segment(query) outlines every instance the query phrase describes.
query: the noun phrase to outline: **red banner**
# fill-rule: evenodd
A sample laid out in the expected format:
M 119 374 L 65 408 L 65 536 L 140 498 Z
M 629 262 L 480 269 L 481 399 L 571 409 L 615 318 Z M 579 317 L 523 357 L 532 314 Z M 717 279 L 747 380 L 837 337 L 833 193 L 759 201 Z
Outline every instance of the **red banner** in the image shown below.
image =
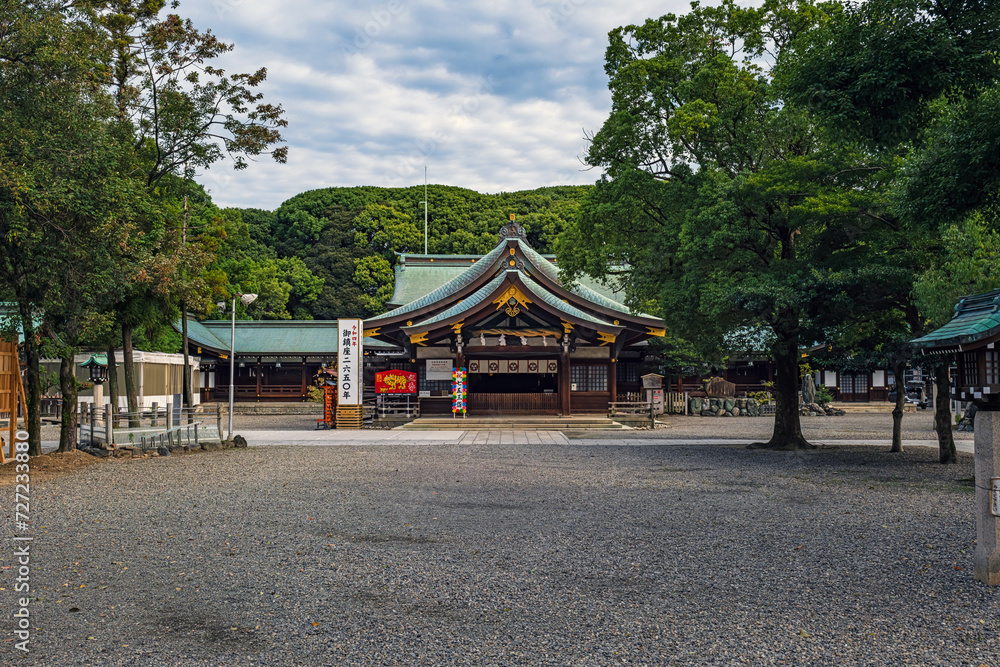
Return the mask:
M 398 370 L 391 370 L 376 373 L 376 392 L 380 394 L 417 394 L 417 377 L 416 373 Z

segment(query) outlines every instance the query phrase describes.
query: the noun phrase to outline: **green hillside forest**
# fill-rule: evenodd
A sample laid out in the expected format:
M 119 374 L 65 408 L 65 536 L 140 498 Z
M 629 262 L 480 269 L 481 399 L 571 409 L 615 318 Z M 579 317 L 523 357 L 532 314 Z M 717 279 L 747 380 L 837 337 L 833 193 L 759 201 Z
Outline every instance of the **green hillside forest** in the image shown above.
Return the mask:
M 424 245 L 424 186 L 404 188 L 334 187 L 305 192 L 290 198 L 274 211 L 255 209 L 225 209 L 217 212 L 225 229 L 214 260 L 206 269 L 206 278 L 219 296 L 234 290 L 261 294 L 246 316 L 262 319 L 330 319 L 338 317 L 366 317 L 383 312 L 394 288 L 394 268 L 398 253 L 423 253 Z M 498 231 L 512 213 L 525 228 L 531 244 L 542 253 L 554 252 L 554 240 L 577 211 L 590 186 L 558 186 L 511 193 L 485 194 L 458 187 L 431 184 L 428 189 L 428 253 L 433 254 L 483 254 L 495 247 Z

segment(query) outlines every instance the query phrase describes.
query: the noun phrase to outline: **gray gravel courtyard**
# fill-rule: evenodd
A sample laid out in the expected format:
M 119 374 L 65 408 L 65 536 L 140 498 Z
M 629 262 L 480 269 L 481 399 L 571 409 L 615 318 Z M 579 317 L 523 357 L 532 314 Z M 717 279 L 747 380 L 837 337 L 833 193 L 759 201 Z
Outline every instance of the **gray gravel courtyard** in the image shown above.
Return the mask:
M 590 442 L 563 446 L 471 446 L 271 447 L 154 459 L 109 461 L 33 483 L 34 543 L 32 581 L 39 587 L 32 611 L 35 628 L 30 659 L 23 659 L 6 644 L 5 665 L 609 665 L 613 664 L 810 665 L 1000 665 L 1000 593 L 973 581 L 972 456 L 961 454 L 958 466 L 939 466 L 933 449 L 915 448 L 902 456 L 867 447 L 839 447 L 801 454 L 764 452 L 726 446 L 607 447 Z M 3 584 L 4 636 L 12 635 L 10 582 Z M 14 489 L 4 486 L 2 506 L 9 512 Z M 12 566 L 11 549 L 5 548 L 0 566 Z M 12 532 L 8 521 L 2 530 L 6 545 Z

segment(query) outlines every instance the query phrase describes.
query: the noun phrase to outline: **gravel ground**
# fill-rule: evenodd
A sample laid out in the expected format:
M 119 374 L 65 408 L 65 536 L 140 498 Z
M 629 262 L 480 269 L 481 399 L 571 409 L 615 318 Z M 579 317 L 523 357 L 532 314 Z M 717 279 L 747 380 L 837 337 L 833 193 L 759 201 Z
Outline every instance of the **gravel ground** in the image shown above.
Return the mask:
M 743 418 L 707 418 L 696 416 L 687 417 L 671 415 L 663 418 L 666 425 L 654 430 L 636 430 L 629 436 L 641 438 L 705 438 L 768 439 L 773 428 L 773 417 Z M 841 439 L 856 440 L 870 439 L 887 440 L 891 438 L 892 420 L 890 413 L 861 413 L 835 417 L 801 417 L 803 431 L 807 437 L 819 440 Z M 315 430 L 317 415 L 256 415 L 238 414 L 233 417 L 236 432 L 243 430 Z M 905 414 L 903 420 L 903 440 L 936 440 L 933 424 L 933 413 L 928 410 Z M 42 432 L 42 440 L 58 441 L 59 429 L 55 426 L 44 426 Z M 973 440 L 973 434 L 955 431 L 955 440 Z M 594 431 L 588 437 L 606 437 L 600 432 Z
M 902 456 L 867 447 L 835 447 L 804 453 L 778 453 L 717 446 L 607 447 L 592 443 L 567 446 L 478 446 L 266 447 L 154 459 L 109 461 L 63 476 L 43 477 L 33 485 L 32 618 L 35 627 L 30 660 L 19 657 L 7 642 L 3 662 L 16 665 L 666 665 L 1000 665 L 1000 593 L 972 580 L 974 538 L 972 456 L 960 455 L 959 465 L 937 466 L 934 450 L 914 450 Z M 5 575 L 1 632 L 11 638 L 11 575 Z M 14 489 L 3 486 L 1 504 L 8 513 Z M 5 547 L 0 565 L 10 567 L 15 559 Z M 10 545 L 11 522 L 4 523 L 0 536 Z
M 773 417 L 743 418 L 707 418 L 695 416 L 688 417 L 672 415 L 662 419 L 667 425 L 654 430 L 637 430 L 629 433 L 629 437 L 648 438 L 707 438 L 768 439 L 773 429 Z M 863 413 L 838 417 L 801 417 L 801 425 L 806 436 L 817 440 L 842 439 L 856 440 L 869 439 L 889 440 L 892 432 L 892 419 L 889 413 Z M 235 415 L 235 430 L 315 430 L 315 415 Z M 905 414 L 903 420 L 903 440 L 937 440 L 933 428 L 933 413 L 928 410 Z M 955 431 L 956 440 L 973 440 L 973 434 Z M 593 430 L 589 437 L 602 438 L 608 434 Z M 59 438 L 57 431 L 53 439 Z

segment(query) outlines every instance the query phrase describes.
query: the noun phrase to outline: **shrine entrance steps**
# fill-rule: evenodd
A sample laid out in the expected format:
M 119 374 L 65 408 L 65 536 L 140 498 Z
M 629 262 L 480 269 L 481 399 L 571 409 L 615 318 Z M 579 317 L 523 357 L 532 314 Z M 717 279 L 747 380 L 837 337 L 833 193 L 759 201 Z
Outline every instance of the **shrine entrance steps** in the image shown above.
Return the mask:
M 405 430 L 453 430 L 476 431 L 484 430 L 523 431 L 560 431 L 589 429 L 612 430 L 622 430 L 628 427 L 605 417 L 584 415 L 567 417 L 522 415 L 506 415 L 504 416 L 461 417 L 439 416 L 419 418 L 398 428 Z
M 840 402 L 836 401 L 831 404 L 833 408 L 841 410 L 848 414 L 867 413 L 891 413 L 894 408 L 895 404 L 888 402 Z M 904 412 L 917 412 L 917 406 L 913 404 L 908 404 L 904 406 Z

